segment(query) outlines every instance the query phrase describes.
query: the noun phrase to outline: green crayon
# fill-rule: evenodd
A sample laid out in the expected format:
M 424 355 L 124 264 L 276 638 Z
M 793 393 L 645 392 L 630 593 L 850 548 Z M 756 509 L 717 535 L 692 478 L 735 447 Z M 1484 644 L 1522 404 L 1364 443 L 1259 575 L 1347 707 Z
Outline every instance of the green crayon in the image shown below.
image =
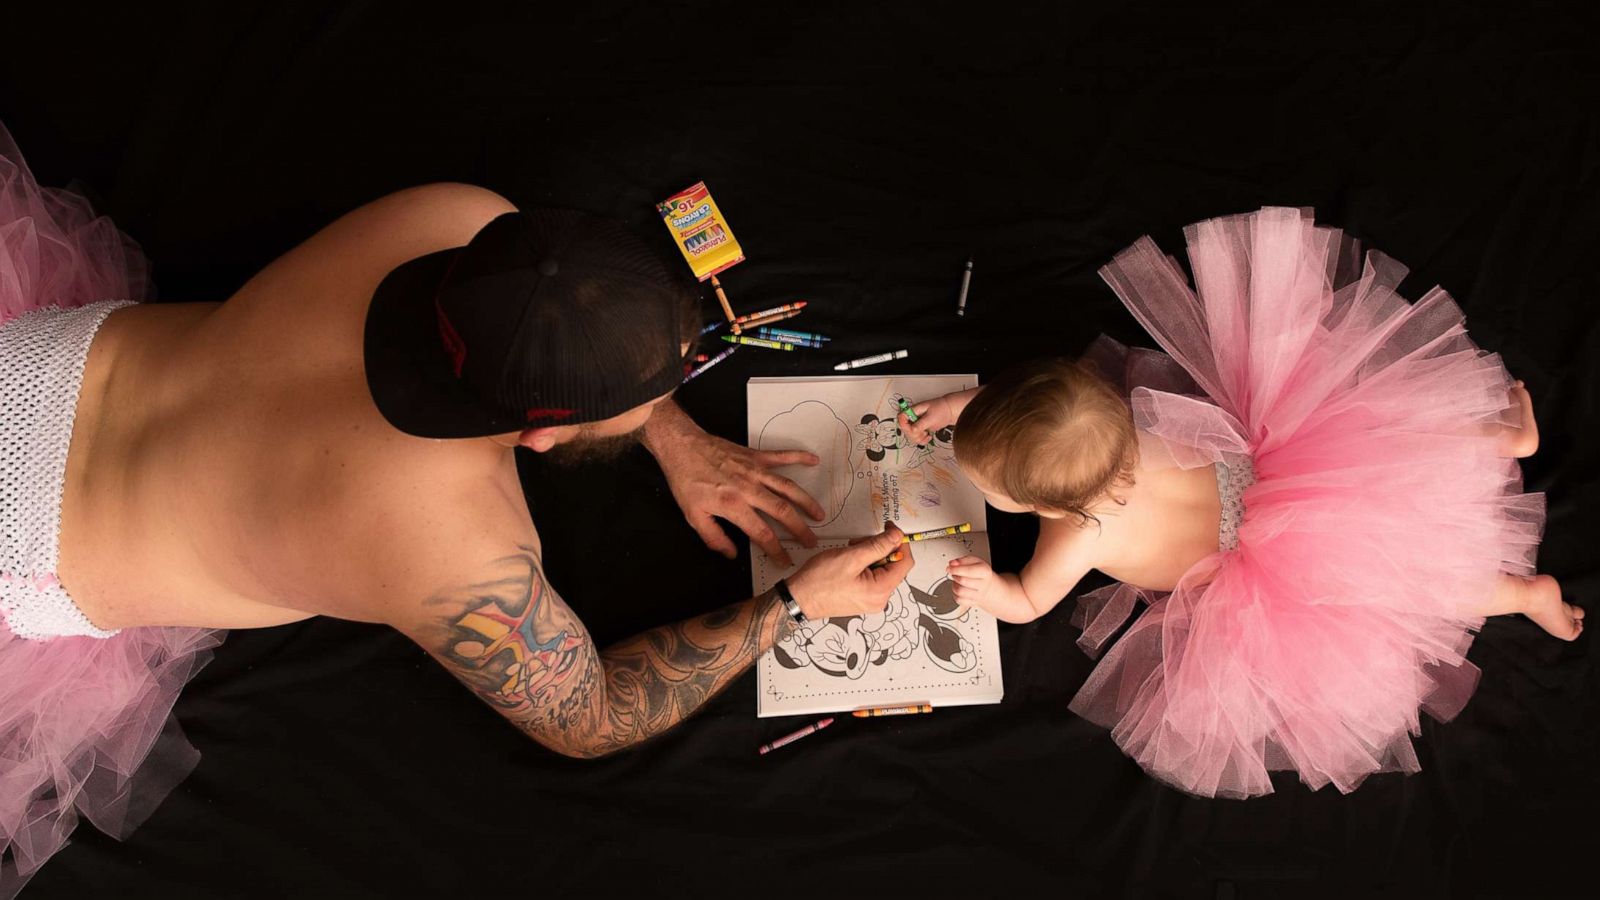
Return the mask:
M 767 340 L 758 338 L 753 338 L 742 335 L 723 335 L 722 339 L 727 342 L 744 345 L 755 346 L 769 349 L 790 351 L 795 349 L 795 345 L 791 343 Z

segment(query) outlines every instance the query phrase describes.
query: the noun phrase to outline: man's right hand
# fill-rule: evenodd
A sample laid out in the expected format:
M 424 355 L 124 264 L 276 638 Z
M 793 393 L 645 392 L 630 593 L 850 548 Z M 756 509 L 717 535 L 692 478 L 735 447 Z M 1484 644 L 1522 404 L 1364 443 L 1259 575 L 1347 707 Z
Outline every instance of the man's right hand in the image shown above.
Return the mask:
M 902 547 L 903 532 L 889 524 L 881 535 L 857 541 L 850 546 L 818 553 L 787 579 L 791 593 L 808 619 L 818 620 L 838 616 L 866 615 L 883 610 L 894 590 L 906 577 L 914 564 L 907 544 L 900 560 L 876 569 L 870 567 Z

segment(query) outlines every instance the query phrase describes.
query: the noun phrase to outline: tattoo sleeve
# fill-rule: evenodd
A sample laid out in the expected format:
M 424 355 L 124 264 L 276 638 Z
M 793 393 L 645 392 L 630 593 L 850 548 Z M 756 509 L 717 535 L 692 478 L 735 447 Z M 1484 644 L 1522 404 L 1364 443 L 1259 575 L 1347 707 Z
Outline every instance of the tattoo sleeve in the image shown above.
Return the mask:
M 412 636 L 473 691 L 533 739 L 567 756 L 594 757 L 637 744 L 673 728 L 744 672 L 758 656 L 795 627 L 781 605 L 770 593 L 678 623 L 653 629 L 598 652 L 579 619 L 548 584 L 535 551 L 526 547 L 489 565 L 484 581 L 435 595 L 425 604 L 426 625 Z

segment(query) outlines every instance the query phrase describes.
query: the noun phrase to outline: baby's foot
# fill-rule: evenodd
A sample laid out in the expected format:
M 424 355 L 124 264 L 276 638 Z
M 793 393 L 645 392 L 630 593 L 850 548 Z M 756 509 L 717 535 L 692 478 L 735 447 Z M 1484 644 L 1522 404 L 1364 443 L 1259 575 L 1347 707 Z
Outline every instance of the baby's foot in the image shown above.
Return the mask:
M 1562 601 L 1559 583 L 1550 575 L 1538 575 L 1524 580 L 1524 614 L 1551 634 L 1564 640 L 1572 641 L 1582 633 L 1584 610 Z
M 1510 392 L 1510 399 L 1520 409 L 1521 423 L 1520 428 L 1505 427 L 1503 431 L 1501 455 L 1513 458 L 1524 458 L 1530 456 L 1537 451 L 1539 444 L 1539 434 L 1533 411 L 1531 396 L 1521 380 L 1514 382 Z

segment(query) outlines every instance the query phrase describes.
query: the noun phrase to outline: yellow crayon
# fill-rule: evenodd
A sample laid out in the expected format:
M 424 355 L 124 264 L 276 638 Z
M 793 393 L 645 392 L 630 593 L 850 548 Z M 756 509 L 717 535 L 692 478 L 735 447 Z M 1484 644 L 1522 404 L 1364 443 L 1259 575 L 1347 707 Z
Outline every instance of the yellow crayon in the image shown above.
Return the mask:
M 902 715 L 926 713 L 933 711 L 931 704 L 923 703 L 909 706 L 860 709 L 853 712 L 854 717 L 872 717 L 894 715 Z
M 962 523 L 958 525 L 906 535 L 902 538 L 902 543 L 908 543 L 953 536 L 957 534 L 970 532 L 972 528 L 971 523 Z

